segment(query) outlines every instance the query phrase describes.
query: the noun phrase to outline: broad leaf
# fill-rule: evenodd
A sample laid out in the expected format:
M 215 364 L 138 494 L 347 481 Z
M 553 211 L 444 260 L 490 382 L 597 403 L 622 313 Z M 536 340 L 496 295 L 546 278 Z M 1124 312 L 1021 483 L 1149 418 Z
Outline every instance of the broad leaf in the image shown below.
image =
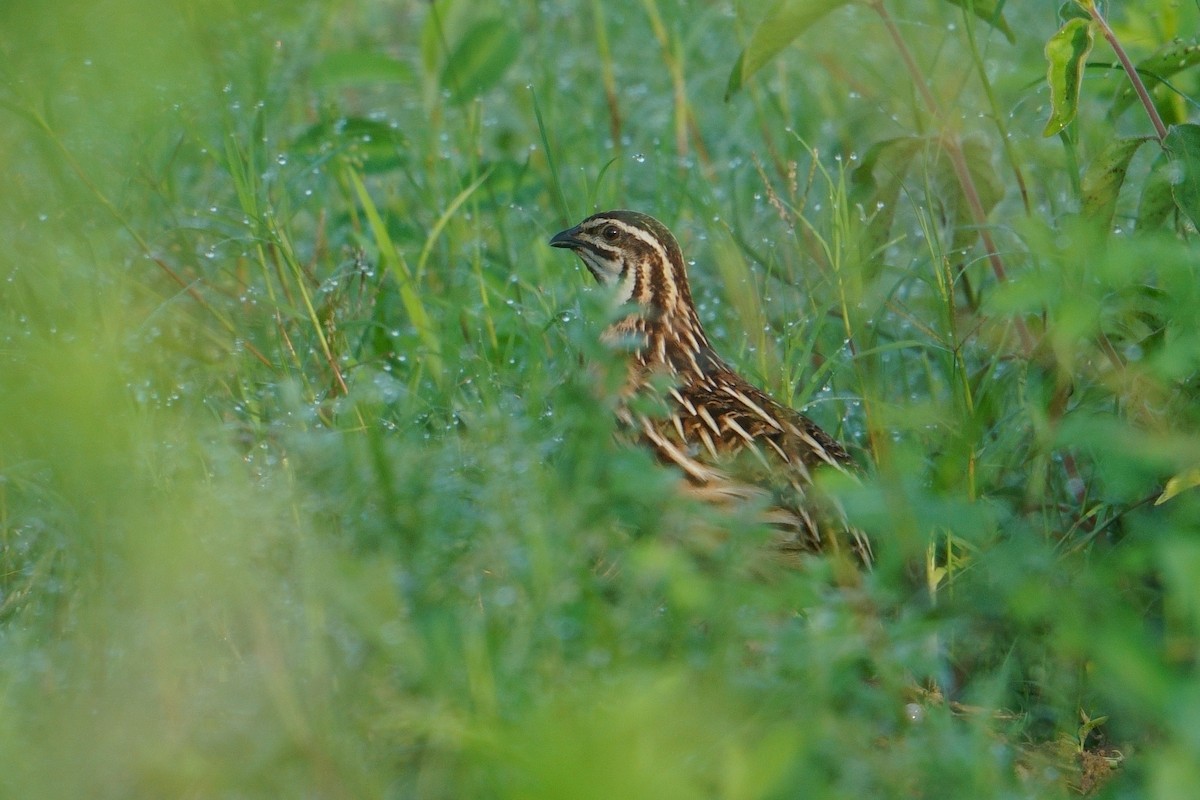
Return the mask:
M 1075 0 L 1066 0 L 1058 9 L 1058 18 L 1063 22 L 1076 18 L 1087 20 L 1091 20 L 1092 18 L 1088 10 L 1080 3 Z
M 292 142 L 295 149 L 310 155 L 319 155 L 343 152 L 351 155 L 361 163 L 363 171 L 369 173 L 378 173 L 390 170 L 405 162 L 408 150 L 408 145 L 402 133 L 388 123 L 360 117 L 344 117 L 318 122 L 307 129 Z
M 1188 217 L 1195 226 L 1200 228 L 1200 125 L 1192 124 L 1171 126 L 1164 143 L 1170 160 L 1169 179 L 1176 204 Z
M 1002 14 L 1002 10 L 1005 3 L 1004 0 L 945 0 L 953 5 L 969 10 L 981 19 L 1003 33 L 1010 44 L 1015 43 L 1015 36 Z
M 1072 17 L 1047 42 L 1044 51 L 1048 63 L 1047 76 L 1051 99 L 1051 115 L 1043 131 L 1043 137 L 1057 134 L 1073 120 L 1077 112 L 1084 65 L 1093 45 L 1094 37 L 1091 21 Z
M 315 85 L 323 87 L 335 87 L 349 85 L 395 83 L 411 83 L 414 77 L 412 69 L 405 63 L 379 53 L 349 51 L 330 54 L 315 65 L 312 71 L 312 81 Z
M 467 0 L 437 0 L 427 3 L 428 9 L 420 35 L 420 45 L 421 63 L 427 75 L 435 75 L 448 54 L 449 47 L 448 42 L 457 41 L 459 32 L 465 30 L 477 5 Z
M 739 56 L 730 75 L 725 96 L 726 101 L 744 85 L 748 79 L 814 23 L 836 8 L 847 4 L 851 0 L 783 0 L 771 10 L 754 31 L 748 44 Z
M 943 147 L 931 151 L 931 157 L 935 158 L 930 168 L 931 185 L 935 193 L 935 199 L 941 203 L 944 217 L 943 222 L 952 232 L 949 252 L 961 252 L 973 245 L 979 236 L 979 229 L 975 222 L 961 182 L 949 156 Z M 971 181 L 975 188 L 984 214 L 988 214 L 1003 198 L 1005 186 L 993 167 L 993 153 L 985 140 L 973 138 L 962 141 L 961 147 Z
M 1090 163 L 1081 180 L 1081 210 L 1084 216 L 1097 222 L 1106 229 L 1111 225 L 1119 193 L 1124 183 L 1130 162 L 1142 144 L 1152 139 L 1152 136 L 1115 139 Z
M 1166 151 L 1158 156 L 1145 180 L 1139 201 L 1135 229 L 1139 231 L 1153 229 L 1162 225 L 1176 208 L 1170 177 L 1172 167 Z
M 888 242 L 903 181 L 916 156 L 927 143 L 926 139 L 919 137 L 902 137 L 878 142 L 867 150 L 859 167 L 851 173 L 851 200 L 862 208 L 866 216 L 866 226 L 862 250 L 872 274 L 882 265 L 883 248 Z
M 453 102 L 459 103 L 468 101 L 497 84 L 516 59 L 519 51 L 520 37 L 510 25 L 501 19 L 490 19 L 479 23 L 467 31 L 448 59 L 441 75 L 441 86 L 449 91 Z
M 1171 499 L 1182 492 L 1193 488 L 1200 487 L 1200 466 L 1186 471 L 1169 479 L 1162 493 L 1155 501 L 1155 505 L 1159 505 Z
M 1151 56 L 1138 63 L 1136 69 L 1143 79 L 1148 89 L 1152 90 L 1164 81 L 1180 72 L 1200 63 L 1200 43 L 1176 41 L 1167 45 Z M 1138 99 L 1132 85 L 1125 83 L 1115 96 L 1109 112 L 1110 118 L 1116 118 Z

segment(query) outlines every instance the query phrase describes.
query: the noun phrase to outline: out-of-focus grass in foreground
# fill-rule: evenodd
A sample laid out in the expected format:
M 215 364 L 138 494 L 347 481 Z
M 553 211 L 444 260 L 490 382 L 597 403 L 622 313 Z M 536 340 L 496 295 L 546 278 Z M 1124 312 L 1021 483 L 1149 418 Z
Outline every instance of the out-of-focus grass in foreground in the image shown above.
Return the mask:
M 326 3 L 21 2 L 0 8 L 0 601 L 0 794 L 9 797 L 1049 797 L 1104 784 L 1111 796 L 1183 797 L 1200 779 L 1195 659 L 1200 623 L 1200 504 L 1193 489 L 1153 505 L 1166 480 L 1200 463 L 1200 286 L 1192 231 L 1111 232 L 1078 220 L 1078 169 L 1118 133 L 1145 133 L 1133 114 L 1105 121 L 1106 72 L 1087 79 L 1081 119 L 1063 139 L 1043 140 L 1042 44 L 1058 24 L 1047 11 L 1010 7 L 1014 45 L 953 6 L 896 2 L 892 11 L 994 187 L 990 220 L 1011 277 L 992 278 L 935 156 L 914 150 L 885 242 L 855 199 L 854 171 L 874 143 L 921 133 L 926 122 L 878 20 L 865 8 L 840 8 L 724 103 L 727 77 L 761 12 L 724 3 Z M 770 535 L 741 515 L 692 504 L 647 454 L 614 442 L 611 411 L 622 368 L 595 339 L 609 311 L 578 266 L 544 244 L 550 233 L 599 207 L 635 206 L 667 221 L 690 254 L 700 312 L 720 348 L 749 376 L 842 436 L 870 472 L 861 486 L 838 487 L 851 516 L 876 538 L 881 561 L 856 589 L 836 588 L 824 562 L 785 570 L 763 548 Z M 1163 1 L 1114 21 L 1131 46 L 1150 51 L 1196 17 Z M 992 97 L 955 65 L 986 63 Z M 1004 113 L 1011 150 L 994 146 L 993 109 Z M 1121 197 L 1115 226 L 1134 215 L 1137 197 Z M 1035 348 L 1018 346 L 1013 319 L 1028 325 Z

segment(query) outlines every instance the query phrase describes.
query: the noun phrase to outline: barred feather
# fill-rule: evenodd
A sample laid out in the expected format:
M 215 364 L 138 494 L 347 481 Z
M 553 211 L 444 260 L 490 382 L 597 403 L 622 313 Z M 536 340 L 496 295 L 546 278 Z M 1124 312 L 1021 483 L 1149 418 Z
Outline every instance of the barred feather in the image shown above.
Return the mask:
M 634 305 L 636 309 L 606 329 L 603 337 L 614 344 L 632 343 L 625 397 L 654 392 L 654 378 L 665 373 L 674 383 L 665 396 L 670 412 L 665 418 L 634 413 L 626 403 L 617 411 L 622 424 L 655 450 L 660 460 L 679 467 L 696 495 L 717 503 L 765 496 L 773 503 L 767 521 L 786 533 L 785 549 L 837 549 L 842 536 L 849 536 L 849 547 L 867 564 L 871 559 L 871 546 L 864 534 L 847 526 L 840 510 L 828 498 L 812 498 L 812 472 L 817 469 L 851 470 L 854 465 L 844 447 L 808 418 L 778 402 L 745 380 L 713 351 L 693 304 L 681 250 L 669 230 L 652 217 L 629 210 L 601 212 L 554 236 L 549 244 L 573 250 L 598 282 L 615 289 L 617 303 Z

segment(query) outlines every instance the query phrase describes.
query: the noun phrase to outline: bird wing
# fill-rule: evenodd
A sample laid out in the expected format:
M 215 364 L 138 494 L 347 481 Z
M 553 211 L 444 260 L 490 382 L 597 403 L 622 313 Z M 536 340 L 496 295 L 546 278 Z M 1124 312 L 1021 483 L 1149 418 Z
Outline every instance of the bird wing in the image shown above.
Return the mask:
M 778 403 L 731 371 L 716 372 L 668 390 L 669 412 L 663 416 L 631 415 L 626 418 L 663 461 L 679 466 L 688 478 L 692 494 L 713 502 L 756 499 L 770 507 L 763 520 L 785 533 L 784 550 L 836 549 L 844 531 L 849 537 L 849 546 L 864 563 L 871 563 L 871 546 L 865 535 L 847 524 L 843 511 L 834 499 L 813 490 L 812 470 L 832 467 L 849 473 L 854 464 L 843 446 L 805 416 Z

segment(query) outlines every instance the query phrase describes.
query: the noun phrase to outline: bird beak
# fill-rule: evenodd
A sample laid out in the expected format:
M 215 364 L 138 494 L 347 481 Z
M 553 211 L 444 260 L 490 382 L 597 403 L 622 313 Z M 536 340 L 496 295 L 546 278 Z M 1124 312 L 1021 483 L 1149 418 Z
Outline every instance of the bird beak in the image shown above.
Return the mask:
M 577 237 L 579 230 L 578 226 L 562 231 L 554 235 L 549 241 L 550 246 L 561 248 L 576 249 L 583 245 Z

